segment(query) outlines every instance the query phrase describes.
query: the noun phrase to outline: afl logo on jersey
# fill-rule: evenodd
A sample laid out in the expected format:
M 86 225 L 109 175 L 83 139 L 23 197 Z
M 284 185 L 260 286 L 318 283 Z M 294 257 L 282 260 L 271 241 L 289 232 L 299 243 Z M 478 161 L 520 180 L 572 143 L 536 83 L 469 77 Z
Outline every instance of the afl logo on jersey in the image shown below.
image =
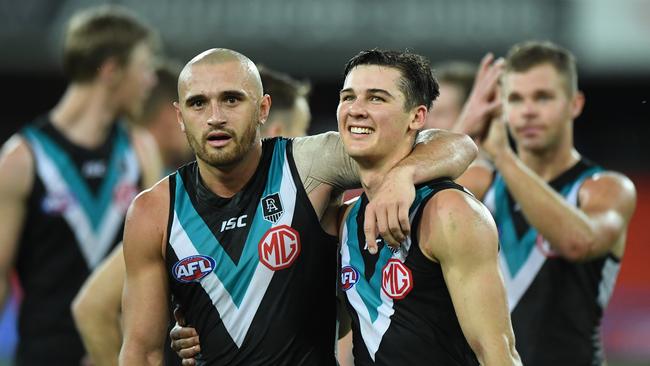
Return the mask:
M 41 207 L 44 213 L 54 216 L 63 214 L 67 209 L 69 207 L 75 203 L 74 197 L 70 195 L 67 191 L 62 192 L 56 192 L 48 193 L 43 199 L 41 203 Z
M 187 257 L 177 262 L 172 269 L 174 276 L 177 281 L 185 283 L 197 282 L 204 277 L 213 271 L 215 267 L 215 260 L 209 256 L 201 255 L 196 255 Z
M 413 286 L 413 278 L 410 269 L 403 264 L 400 260 L 394 258 L 389 260 L 382 270 L 382 289 L 386 295 L 393 299 L 403 299 L 411 290 Z
M 299 233 L 292 228 L 286 225 L 282 225 L 274 227 L 267 231 L 259 243 L 258 247 L 259 259 L 265 266 L 274 271 L 284 269 L 292 265 L 298 256 L 301 249 Z
M 359 273 L 354 267 L 350 266 L 346 266 L 341 269 L 341 288 L 345 291 L 349 290 L 358 282 L 359 278 Z

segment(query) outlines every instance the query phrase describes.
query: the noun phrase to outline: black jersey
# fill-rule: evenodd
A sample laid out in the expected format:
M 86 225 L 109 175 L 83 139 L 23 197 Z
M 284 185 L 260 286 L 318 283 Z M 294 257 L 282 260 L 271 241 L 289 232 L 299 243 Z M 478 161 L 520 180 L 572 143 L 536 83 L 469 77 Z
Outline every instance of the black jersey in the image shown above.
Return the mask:
M 421 252 L 416 235 L 410 235 L 399 250 L 393 251 L 381 242 L 376 256 L 365 251 L 364 214 L 368 199 L 364 193 L 350 210 L 342 228 L 340 285 L 346 296 L 348 308 L 352 314 L 353 350 L 355 365 L 478 365 L 478 361 L 462 333 L 440 265 L 431 261 Z M 417 233 L 423 210 L 429 199 L 442 189 L 464 189 L 450 180 L 437 180 L 417 188 L 415 200 L 410 209 L 411 233 Z
M 500 261 L 508 296 L 517 347 L 523 363 L 527 365 L 555 365 L 559 366 L 590 365 L 601 365 L 603 361 L 602 346 L 600 339 L 600 325 L 603 311 L 611 295 L 620 264 L 618 259 L 610 254 L 584 262 L 576 263 L 568 261 L 557 255 L 546 240 L 527 222 L 520 209 L 509 193 L 502 177 L 497 174 L 492 185 L 486 194 L 485 203 L 492 213 L 498 226 L 501 244 Z M 551 182 L 550 186 L 563 196 L 570 205 L 579 206 L 578 192 L 584 181 L 603 169 L 583 159 Z
M 76 145 L 65 138 L 47 118 L 42 118 L 20 131 L 33 153 L 35 173 L 33 188 L 28 198 L 26 215 L 16 257 L 16 267 L 24 294 L 19 316 L 19 340 L 16 359 L 18 365 L 76 365 L 85 352 L 73 322 L 70 309 L 72 300 L 91 271 L 110 251 L 121 238 L 125 214 L 129 204 L 138 191 L 140 176 L 140 166 L 131 145 L 127 131 L 121 124 L 115 123 L 105 143 L 92 151 Z
M 337 253 L 336 238 L 325 233 L 303 187 L 292 156 L 291 140 L 276 138 L 263 141 L 263 152 L 257 171 L 241 192 L 228 199 L 218 197 L 202 184 L 196 163 L 186 165 L 170 176 L 171 205 L 167 259 L 170 288 L 175 301 L 184 309 L 188 323 L 195 327 L 200 337 L 202 354 L 198 358 L 199 364 L 214 365 L 336 365 L 334 350 L 336 338 L 336 267 Z

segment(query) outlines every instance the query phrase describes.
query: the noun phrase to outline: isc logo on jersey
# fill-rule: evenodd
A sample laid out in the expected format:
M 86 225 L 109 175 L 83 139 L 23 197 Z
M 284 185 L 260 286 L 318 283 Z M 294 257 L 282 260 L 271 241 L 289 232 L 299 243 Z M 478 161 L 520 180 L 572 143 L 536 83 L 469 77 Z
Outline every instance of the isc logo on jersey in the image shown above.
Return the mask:
M 208 256 L 202 255 L 195 255 L 193 256 L 187 257 L 179 261 L 173 266 L 172 270 L 175 277 L 179 282 L 187 283 L 196 282 L 198 281 L 213 271 L 216 263 L 214 259 Z
M 259 259 L 265 266 L 274 271 L 280 270 L 291 266 L 298 256 L 301 250 L 300 239 L 298 232 L 292 228 L 286 225 L 282 225 L 274 227 L 267 231 L 259 243 L 258 247 Z
M 358 282 L 359 278 L 359 273 L 354 267 L 350 266 L 346 266 L 341 269 L 341 288 L 345 291 L 349 290 Z
M 394 258 L 389 260 L 382 270 L 382 289 L 386 295 L 393 299 L 403 299 L 411 290 L 413 286 L 413 278 L 410 269 L 403 264 L 400 260 Z

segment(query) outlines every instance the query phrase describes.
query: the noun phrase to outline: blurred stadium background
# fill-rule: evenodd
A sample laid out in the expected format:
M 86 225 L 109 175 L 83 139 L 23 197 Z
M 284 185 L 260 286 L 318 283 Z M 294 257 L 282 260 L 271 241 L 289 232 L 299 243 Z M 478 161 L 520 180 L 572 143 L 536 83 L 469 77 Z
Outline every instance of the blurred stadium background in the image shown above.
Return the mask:
M 214 47 L 232 48 L 246 54 L 254 61 L 311 81 L 313 88 L 310 100 L 313 117 L 311 133 L 336 129 L 335 113 L 343 63 L 362 49 L 377 47 L 413 50 L 429 57 L 433 63 L 453 59 L 477 62 L 488 51 L 502 56 L 513 43 L 528 39 L 549 39 L 568 48 L 578 57 L 580 87 L 588 97 L 585 111 L 576 123 L 576 144 L 583 154 L 611 169 L 624 172 L 635 182 L 639 196 L 637 210 L 629 231 L 628 245 L 618 283 L 603 324 L 604 338 L 610 365 L 650 365 L 650 229 L 650 144 L 650 0 L 453 0 L 249 0 L 227 1 L 205 0 L 125 0 L 112 2 L 130 7 L 160 32 L 165 53 L 184 62 L 202 50 Z M 66 20 L 75 10 L 105 2 L 88 0 L 0 0 L 0 85 L 3 89 L 2 123 L 0 127 L 0 138 L 3 142 L 27 121 L 51 108 L 64 90 L 65 83 L 60 64 L 61 34 Z M 12 318 L 16 303 L 12 303 L 0 326 L 0 360 L 8 361 L 15 343 Z

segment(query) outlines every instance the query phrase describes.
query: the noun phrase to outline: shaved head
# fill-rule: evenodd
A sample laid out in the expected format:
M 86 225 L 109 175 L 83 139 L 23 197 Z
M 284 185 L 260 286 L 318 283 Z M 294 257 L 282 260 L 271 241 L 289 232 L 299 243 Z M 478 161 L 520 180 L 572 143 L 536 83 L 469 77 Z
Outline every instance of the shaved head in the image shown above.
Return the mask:
M 246 75 L 244 88 L 250 90 L 252 94 L 251 96 L 259 100 L 263 94 L 263 88 L 259 72 L 255 64 L 247 57 L 235 51 L 221 48 L 214 48 L 205 51 L 196 56 L 187 63 L 182 70 L 179 76 L 178 83 L 178 93 L 180 99 L 187 83 L 192 77 L 192 70 L 194 66 L 223 64 L 228 63 L 232 63 L 237 67 Z

